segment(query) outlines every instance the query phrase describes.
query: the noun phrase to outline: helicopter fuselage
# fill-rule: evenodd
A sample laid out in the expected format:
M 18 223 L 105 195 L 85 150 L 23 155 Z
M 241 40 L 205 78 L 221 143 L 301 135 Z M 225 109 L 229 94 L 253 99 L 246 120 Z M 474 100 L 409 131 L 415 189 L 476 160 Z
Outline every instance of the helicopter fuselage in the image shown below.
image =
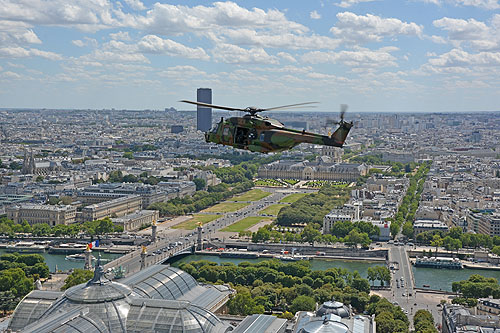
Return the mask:
M 330 136 L 323 135 L 287 128 L 280 122 L 274 119 L 257 115 L 246 115 L 243 117 L 232 117 L 226 120 L 222 119 L 211 131 L 205 133 L 206 142 L 211 142 L 231 146 L 239 149 L 243 149 L 261 153 L 278 152 L 290 149 L 301 143 L 307 143 L 339 147 L 342 147 L 352 125 L 351 123 L 341 122 L 339 128 Z

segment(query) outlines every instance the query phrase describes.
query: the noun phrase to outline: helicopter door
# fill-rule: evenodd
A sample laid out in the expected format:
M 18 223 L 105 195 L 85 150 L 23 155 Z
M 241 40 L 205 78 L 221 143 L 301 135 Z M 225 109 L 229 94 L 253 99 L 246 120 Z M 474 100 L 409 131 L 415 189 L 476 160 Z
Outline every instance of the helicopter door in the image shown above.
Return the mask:
M 236 133 L 234 143 L 236 144 L 247 145 L 248 143 L 248 135 L 249 129 L 240 127 L 237 127 L 236 129 Z

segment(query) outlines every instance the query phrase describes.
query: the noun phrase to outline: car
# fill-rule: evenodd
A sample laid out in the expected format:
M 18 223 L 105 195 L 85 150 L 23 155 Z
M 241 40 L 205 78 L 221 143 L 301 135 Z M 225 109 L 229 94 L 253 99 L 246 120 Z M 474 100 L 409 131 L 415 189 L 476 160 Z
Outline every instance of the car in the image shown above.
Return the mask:
M 406 293 L 404 293 L 403 292 L 402 297 L 406 297 Z

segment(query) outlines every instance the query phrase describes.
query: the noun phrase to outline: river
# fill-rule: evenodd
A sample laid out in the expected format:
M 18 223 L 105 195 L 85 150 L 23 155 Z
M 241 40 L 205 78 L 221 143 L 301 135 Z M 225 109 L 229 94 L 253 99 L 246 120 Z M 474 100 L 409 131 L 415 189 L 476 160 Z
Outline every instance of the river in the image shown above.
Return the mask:
M 464 280 L 468 279 L 472 274 L 478 274 L 487 277 L 493 277 L 500 281 L 500 271 L 471 269 L 465 268 L 461 270 L 453 270 L 418 267 L 412 267 L 415 281 L 415 287 L 422 288 L 424 284 L 429 285 L 431 289 L 448 291 L 452 291 L 452 282 Z
M 57 264 L 57 270 L 66 271 L 76 268 L 84 268 L 84 261 L 71 261 L 65 259 L 66 255 L 64 254 L 50 254 L 46 252 L 42 253 L 38 253 L 45 258 L 45 261 L 49 268 L 50 272 L 54 272 Z M 103 261 L 103 263 L 107 263 L 108 261 L 113 260 L 123 255 L 121 254 L 114 254 L 101 252 L 101 258 Z M 3 249 L 0 249 L 0 254 L 10 253 Z M 99 252 L 93 252 L 92 254 L 97 258 Z

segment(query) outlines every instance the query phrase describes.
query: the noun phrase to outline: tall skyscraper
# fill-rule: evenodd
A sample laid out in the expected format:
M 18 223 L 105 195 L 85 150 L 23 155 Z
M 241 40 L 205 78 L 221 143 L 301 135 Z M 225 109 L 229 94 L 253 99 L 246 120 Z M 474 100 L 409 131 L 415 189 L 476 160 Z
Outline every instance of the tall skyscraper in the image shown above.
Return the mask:
M 212 121 L 212 109 L 205 107 L 197 106 L 197 130 L 200 130 L 206 132 L 211 129 Z M 204 103 L 212 104 L 212 90 L 209 88 L 197 88 L 197 101 Z

